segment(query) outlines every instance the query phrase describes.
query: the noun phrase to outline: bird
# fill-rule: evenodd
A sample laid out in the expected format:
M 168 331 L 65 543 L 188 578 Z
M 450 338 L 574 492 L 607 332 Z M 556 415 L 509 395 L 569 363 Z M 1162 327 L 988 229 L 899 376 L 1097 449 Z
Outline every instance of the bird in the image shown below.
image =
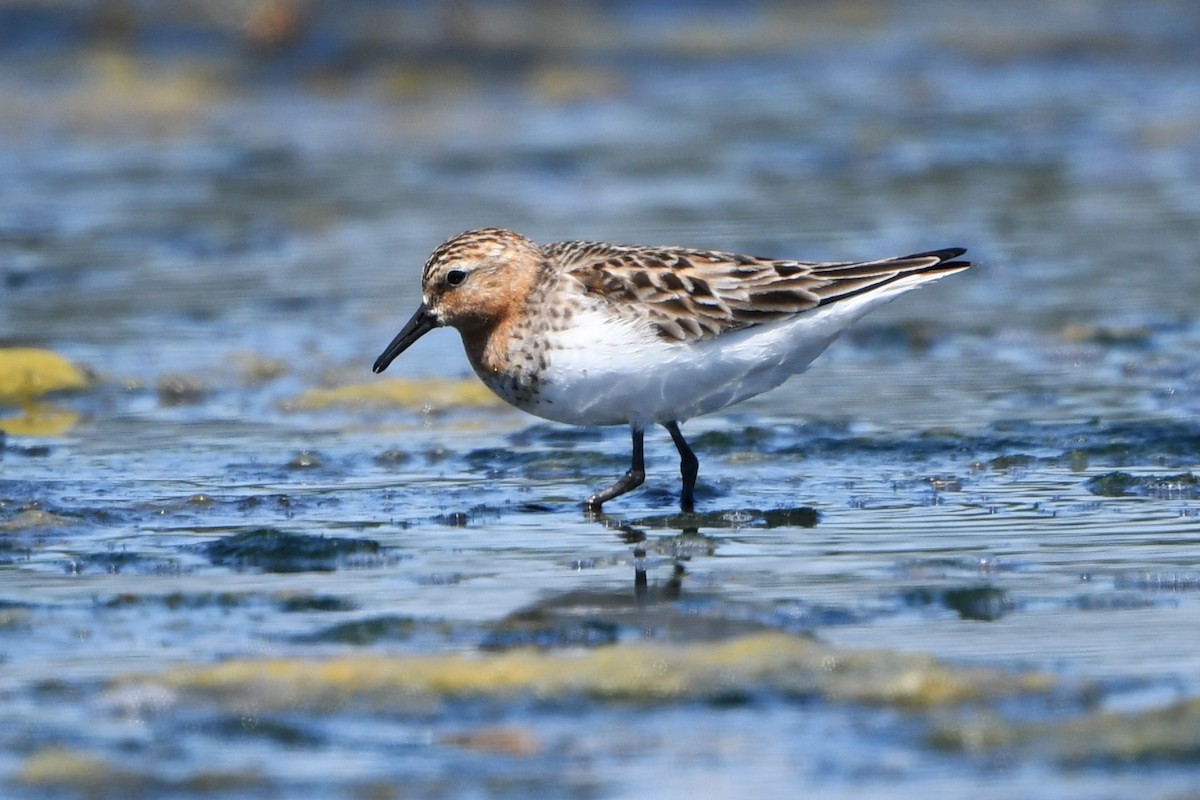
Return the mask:
M 771 259 L 716 250 L 615 244 L 599 241 L 565 241 L 541 245 L 512 230 L 492 227 L 468 230 L 445 241 L 429 255 L 422 274 L 422 300 L 411 317 L 372 365 L 377 375 L 429 331 L 445 325 L 457 329 L 473 371 L 499 397 L 519 409 L 545 419 L 580 426 L 629 425 L 632 441 L 631 467 L 621 478 L 584 500 L 585 510 L 599 513 L 604 504 L 641 486 L 645 482 L 644 431 L 660 424 L 670 436 L 680 456 L 680 510 L 692 513 L 699 462 L 679 428 L 681 422 L 734 404 L 774 388 L 803 371 L 851 324 L 874 308 L 918 286 L 967 269 L 964 248 L 954 247 L 868 261 L 813 262 Z

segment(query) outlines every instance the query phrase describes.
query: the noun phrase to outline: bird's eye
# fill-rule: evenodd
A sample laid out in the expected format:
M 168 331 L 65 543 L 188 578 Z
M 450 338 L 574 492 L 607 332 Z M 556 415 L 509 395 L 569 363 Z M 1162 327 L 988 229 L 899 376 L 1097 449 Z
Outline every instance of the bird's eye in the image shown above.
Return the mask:
M 465 279 L 467 274 L 464 270 L 454 269 L 447 272 L 445 280 L 448 285 L 453 286 L 459 286 Z

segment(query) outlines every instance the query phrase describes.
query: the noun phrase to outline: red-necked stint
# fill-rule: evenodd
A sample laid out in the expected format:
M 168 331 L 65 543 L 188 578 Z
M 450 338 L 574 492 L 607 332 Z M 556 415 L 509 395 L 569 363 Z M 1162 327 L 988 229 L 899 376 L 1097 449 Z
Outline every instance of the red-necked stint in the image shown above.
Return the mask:
M 541 246 L 509 229 L 485 228 L 456 235 L 434 250 L 423 270 L 423 302 L 373 365 L 377 374 L 428 331 L 443 325 L 459 330 L 472 368 L 490 389 L 513 406 L 546 419 L 583 426 L 628 424 L 632 432 L 632 465 L 623 478 L 584 501 L 591 511 L 644 483 L 643 434 L 647 426 L 658 422 L 669 432 L 681 456 L 681 509 L 691 512 L 698 461 L 679 430 L 679 422 L 734 404 L 776 387 L 803 370 L 848 326 L 872 309 L 920 285 L 969 268 L 959 247 L 864 262 L 809 262 L 769 259 L 709 250 L 570 241 Z

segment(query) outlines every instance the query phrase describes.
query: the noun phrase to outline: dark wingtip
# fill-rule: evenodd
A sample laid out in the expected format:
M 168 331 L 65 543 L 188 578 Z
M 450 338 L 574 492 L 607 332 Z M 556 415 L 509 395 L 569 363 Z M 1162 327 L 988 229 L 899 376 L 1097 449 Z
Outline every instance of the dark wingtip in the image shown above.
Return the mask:
M 908 258 L 925 258 L 930 257 L 937 258 L 940 262 L 949 261 L 957 258 L 967 252 L 966 248 L 956 247 L 950 247 L 937 250 L 926 251 L 913 254 Z
M 906 257 L 911 259 L 926 258 L 937 258 L 937 263 L 928 268 L 933 270 L 960 269 L 971 267 L 973 262 L 967 260 L 954 260 L 967 252 L 967 248 L 955 247 L 940 249 L 916 253 Z

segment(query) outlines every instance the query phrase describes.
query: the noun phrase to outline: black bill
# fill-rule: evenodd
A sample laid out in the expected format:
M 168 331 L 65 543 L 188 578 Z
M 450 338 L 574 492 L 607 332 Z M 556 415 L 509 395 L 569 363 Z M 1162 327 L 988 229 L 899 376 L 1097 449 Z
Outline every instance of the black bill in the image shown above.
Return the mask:
M 439 326 L 439 322 L 422 303 L 410 319 L 385 349 L 375 362 L 373 368 L 373 373 L 381 373 L 389 366 L 391 362 L 426 333 Z

